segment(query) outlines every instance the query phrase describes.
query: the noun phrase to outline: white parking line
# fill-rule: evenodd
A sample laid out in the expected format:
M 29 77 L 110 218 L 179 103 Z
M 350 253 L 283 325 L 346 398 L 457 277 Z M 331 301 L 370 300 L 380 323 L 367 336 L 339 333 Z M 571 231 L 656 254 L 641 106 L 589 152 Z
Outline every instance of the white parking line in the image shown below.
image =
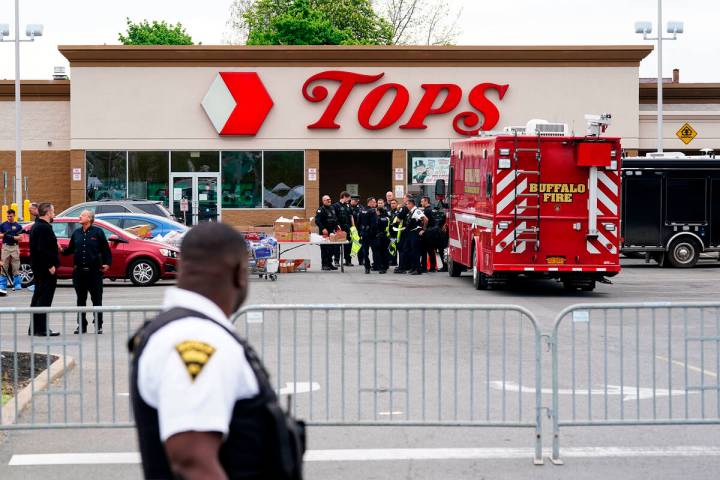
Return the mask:
M 717 378 L 717 373 L 707 370 L 702 369 L 689 364 L 687 364 L 687 369 L 691 371 L 704 374 L 712 377 Z M 656 354 L 656 358 L 663 361 L 671 363 L 684 368 L 686 367 L 686 363 L 676 360 L 671 360 L 666 357 L 661 356 Z
M 401 449 L 347 449 L 311 450 L 306 453 L 305 460 L 309 462 L 427 460 L 477 460 L 532 459 L 535 451 L 529 448 L 419 448 Z M 562 448 L 562 456 L 568 458 L 619 458 L 662 457 L 672 458 L 683 457 L 720 457 L 720 447 L 694 446 L 676 446 L 672 447 L 596 447 Z M 8 465 L 13 466 L 82 465 L 113 464 L 137 464 L 141 462 L 138 452 L 107 452 L 101 453 L 28 454 L 13 455 Z

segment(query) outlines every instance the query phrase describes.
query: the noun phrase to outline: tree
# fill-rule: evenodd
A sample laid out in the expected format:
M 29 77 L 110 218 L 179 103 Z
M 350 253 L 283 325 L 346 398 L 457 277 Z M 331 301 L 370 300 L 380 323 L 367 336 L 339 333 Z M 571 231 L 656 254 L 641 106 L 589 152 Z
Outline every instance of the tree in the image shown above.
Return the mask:
M 270 44 L 293 45 L 332 44 L 390 44 L 392 31 L 390 24 L 378 16 L 372 6 L 371 0 L 235 0 L 231 8 L 231 18 L 229 22 L 233 34 L 229 41 L 233 43 L 245 42 L 252 45 Z
M 118 38 L 121 43 L 125 45 L 193 45 L 192 37 L 186 32 L 184 27 L 179 22 L 175 25 L 169 24 L 164 21 L 154 21 L 150 24 L 147 20 L 137 23 L 133 22 L 127 17 L 127 28 L 126 35 L 119 33 Z
M 383 16 L 390 24 L 392 28 L 392 44 L 401 44 L 448 45 L 453 43 L 459 34 L 458 21 L 462 13 L 462 8 L 454 8 L 451 0 L 384 0 L 379 7 Z

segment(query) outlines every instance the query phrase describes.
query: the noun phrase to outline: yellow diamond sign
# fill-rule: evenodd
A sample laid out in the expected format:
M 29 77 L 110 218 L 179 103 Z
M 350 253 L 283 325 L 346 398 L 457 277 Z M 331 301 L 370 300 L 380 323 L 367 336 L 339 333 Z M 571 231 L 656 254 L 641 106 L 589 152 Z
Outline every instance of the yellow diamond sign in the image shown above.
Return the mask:
M 687 145 L 698 135 L 697 131 L 688 123 L 686 123 L 676 132 L 676 136 Z

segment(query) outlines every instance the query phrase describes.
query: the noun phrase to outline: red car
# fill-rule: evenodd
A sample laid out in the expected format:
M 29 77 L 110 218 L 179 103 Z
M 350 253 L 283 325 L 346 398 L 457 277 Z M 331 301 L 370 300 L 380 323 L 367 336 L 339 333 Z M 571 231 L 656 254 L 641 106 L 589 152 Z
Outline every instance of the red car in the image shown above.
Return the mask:
M 140 286 L 149 286 L 161 279 L 170 279 L 175 278 L 177 261 L 179 254 L 179 250 L 172 246 L 162 243 L 142 239 L 128 232 L 100 220 L 96 220 L 94 225 L 101 228 L 107 237 L 112 253 L 112 264 L 109 270 L 105 273 L 105 277 L 112 280 L 129 278 L 133 284 Z M 57 237 L 59 246 L 64 247 L 68 245 L 71 233 L 81 226 L 77 218 L 55 218 L 52 224 L 54 232 Z M 33 273 L 30 265 L 29 250 L 29 235 L 25 232 L 19 240 L 21 260 L 20 274 L 22 278 L 23 287 L 31 284 L 33 280 Z M 73 255 L 60 255 L 61 264 L 57 272 L 58 279 L 72 279 L 73 263 Z M 23 228 L 27 233 L 33 224 L 26 224 Z

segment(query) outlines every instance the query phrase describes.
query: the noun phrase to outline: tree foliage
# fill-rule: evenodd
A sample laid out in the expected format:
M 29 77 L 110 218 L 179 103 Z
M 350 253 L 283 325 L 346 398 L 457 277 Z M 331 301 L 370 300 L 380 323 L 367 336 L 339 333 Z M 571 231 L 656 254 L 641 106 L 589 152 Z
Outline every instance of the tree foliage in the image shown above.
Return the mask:
M 370 0 L 236 0 L 232 7 L 230 24 L 234 31 L 236 40 L 245 41 L 250 45 L 324 45 L 361 44 L 377 45 L 390 44 L 392 36 L 392 26 L 376 13 Z
M 153 21 L 150 23 L 146 20 L 136 23 L 127 18 L 127 29 L 126 34 L 119 33 L 118 38 L 121 43 L 125 45 L 193 45 L 192 37 L 186 32 L 184 27 L 179 22 L 175 25 L 169 24 L 164 21 Z
M 386 18 L 392 29 L 392 44 L 448 45 L 453 44 L 459 34 L 458 21 L 462 13 L 462 8 L 455 8 L 453 0 L 382 0 L 378 7 L 383 17 Z

